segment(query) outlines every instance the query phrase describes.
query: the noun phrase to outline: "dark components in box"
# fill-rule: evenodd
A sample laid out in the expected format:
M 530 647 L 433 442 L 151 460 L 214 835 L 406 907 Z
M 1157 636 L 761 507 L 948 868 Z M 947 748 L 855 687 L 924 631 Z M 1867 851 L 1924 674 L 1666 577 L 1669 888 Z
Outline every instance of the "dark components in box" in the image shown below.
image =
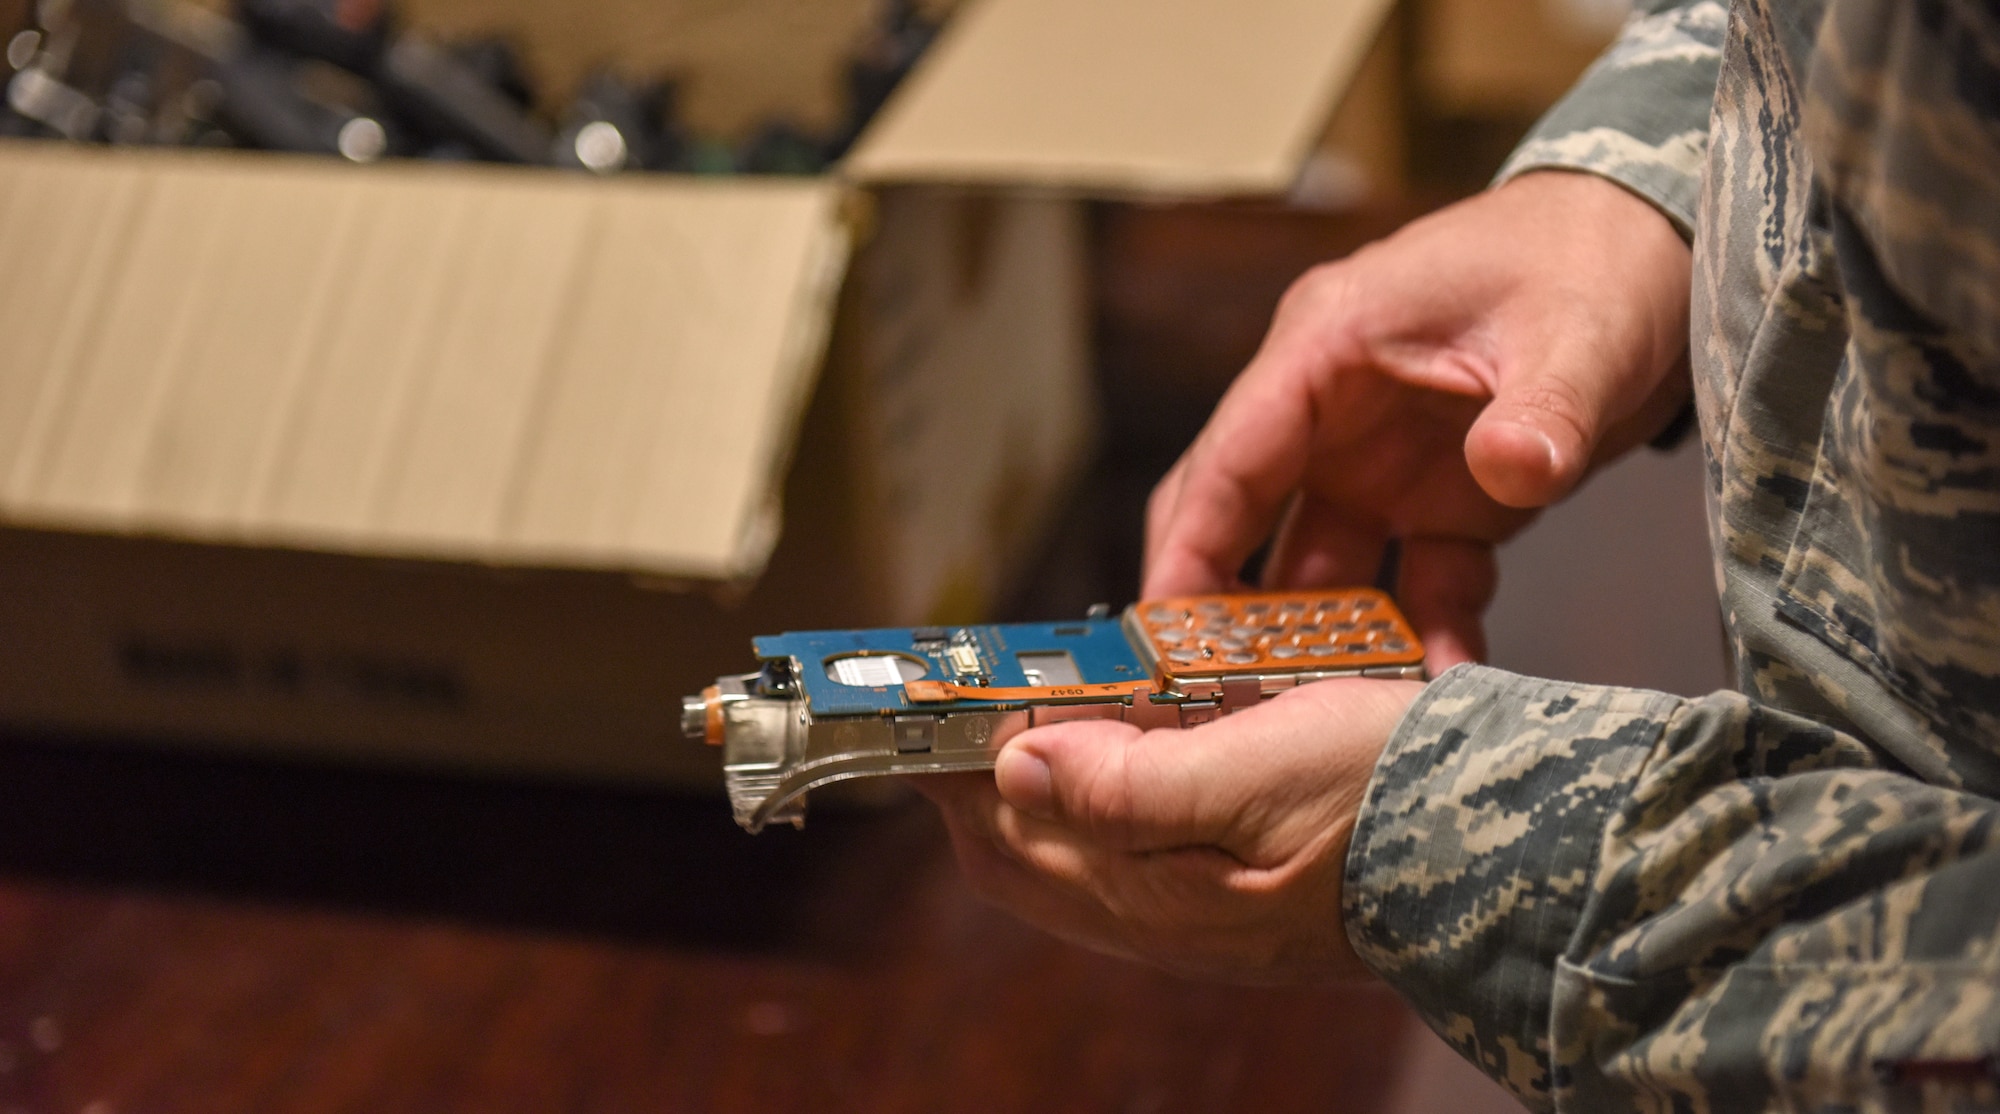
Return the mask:
M 60 0 L 40 4 L 34 17 L 0 31 L 8 36 L 8 87 L 0 134 L 116 144 L 247 147 L 341 157 L 359 163 L 397 156 L 549 165 L 603 174 L 634 171 L 808 175 L 821 173 L 844 154 L 935 39 L 937 27 L 908 0 L 888 0 L 848 66 L 847 100 L 841 120 L 823 133 L 784 116 L 766 119 L 738 143 L 692 134 L 678 116 L 675 74 L 638 79 L 607 69 L 590 75 L 568 105 L 545 116 L 537 111 L 533 83 L 513 42 L 490 36 L 445 43 L 402 26 L 387 0 L 239 0 L 227 17 L 183 0 Z

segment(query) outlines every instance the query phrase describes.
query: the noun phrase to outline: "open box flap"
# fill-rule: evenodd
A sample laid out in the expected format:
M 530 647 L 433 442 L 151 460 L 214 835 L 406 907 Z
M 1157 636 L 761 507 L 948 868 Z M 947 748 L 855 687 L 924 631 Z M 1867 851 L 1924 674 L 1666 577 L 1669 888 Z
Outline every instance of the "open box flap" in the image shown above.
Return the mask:
M 730 581 L 758 574 L 776 537 L 777 490 L 824 348 L 850 242 L 840 185 L 826 181 L 595 180 L 479 167 L 398 166 L 373 169 L 274 156 L 112 152 L 15 141 L 0 149 L 0 513 L 19 524 L 499 564 L 613 568 L 677 578 Z
M 862 183 L 943 182 L 1038 185 L 1089 193 L 1217 197 L 1281 194 L 1288 189 L 1371 43 L 1390 5 L 1385 0 L 972 0 L 949 24 L 941 41 L 876 120 L 843 169 Z

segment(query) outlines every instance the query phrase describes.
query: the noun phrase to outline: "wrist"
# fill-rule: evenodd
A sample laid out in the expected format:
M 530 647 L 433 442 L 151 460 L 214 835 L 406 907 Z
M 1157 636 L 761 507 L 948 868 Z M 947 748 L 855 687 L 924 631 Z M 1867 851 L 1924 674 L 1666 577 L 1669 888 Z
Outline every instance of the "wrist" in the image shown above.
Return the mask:
M 1588 217 L 1600 216 L 1629 224 L 1638 233 L 1673 240 L 1685 250 L 1690 242 L 1670 213 L 1652 198 L 1615 178 L 1582 168 L 1543 167 L 1527 171 L 1496 184 L 1488 192 L 1525 191 L 1560 198 L 1562 204 L 1575 207 L 1579 214 Z

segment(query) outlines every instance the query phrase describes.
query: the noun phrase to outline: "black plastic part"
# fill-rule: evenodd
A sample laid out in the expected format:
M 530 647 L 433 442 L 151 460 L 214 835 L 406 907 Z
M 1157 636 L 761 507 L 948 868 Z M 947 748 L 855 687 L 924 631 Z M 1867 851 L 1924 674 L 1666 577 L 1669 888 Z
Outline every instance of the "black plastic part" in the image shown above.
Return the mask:
M 484 36 L 453 41 L 447 49 L 484 83 L 507 98 L 523 111 L 532 111 L 537 101 L 537 92 L 518 49 L 511 40 L 499 36 Z
M 1397 595 L 1400 578 L 1402 559 L 1402 541 L 1398 538 L 1391 538 L 1386 541 L 1373 586 L 1393 598 Z
M 485 159 L 526 164 L 546 164 L 552 143 L 548 130 L 499 90 L 487 84 L 476 70 L 448 50 L 427 40 L 408 36 L 400 38 L 383 54 L 375 79 L 392 108 L 439 144 L 459 143 Z
M 221 67 L 218 76 L 224 91 L 220 112 L 224 126 L 239 140 L 256 147 L 276 150 L 331 153 L 337 150 L 339 122 L 323 119 L 296 95 L 291 83 L 291 62 L 283 56 L 265 49 L 255 49 Z
M 796 691 L 797 683 L 792 664 L 789 660 L 774 659 L 765 662 L 757 683 L 760 695 L 774 697 L 787 697 Z
M 296 62 L 269 49 L 255 48 L 219 68 L 218 76 L 225 94 L 220 110 L 221 121 L 228 132 L 243 143 L 268 150 L 339 155 L 341 131 L 362 114 L 316 101 L 300 93 L 295 80 Z
M 1682 407 L 1665 427 L 1648 442 L 1649 447 L 1657 451 L 1670 452 L 1678 448 L 1698 426 L 1698 414 L 1694 403 L 1691 399 Z
M 376 68 L 388 45 L 394 19 L 388 4 L 367 0 L 237 0 L 238 16 L 253 35 L 263 44 L 300 56 L 323 60 L 358 73 L 370 73 Z
M 831 160 L 829 141 L 812 136 L 792 121 L 779 119 L 766 122 L 745 146 L 739 160 L 740 168 L 748 173 L 786 175 L 816 175 L 825 171 Z
M 828 148 L 829 161 L 843 157 L 936 38 L 938 26 L 926 18 L 912 0 L 885 0 L 881 16 L 849 65 L 847 77 L 849 101 L 847 117 Z

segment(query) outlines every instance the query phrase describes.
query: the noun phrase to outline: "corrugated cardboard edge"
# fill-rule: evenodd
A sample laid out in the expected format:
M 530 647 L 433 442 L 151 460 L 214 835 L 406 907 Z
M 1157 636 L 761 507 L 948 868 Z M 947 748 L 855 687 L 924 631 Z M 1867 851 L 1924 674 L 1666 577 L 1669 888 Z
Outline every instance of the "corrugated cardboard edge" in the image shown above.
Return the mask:
M 1211 201 L 1234 198 L 1282 196 L 1291 189 L 1389 15 L 1393 0 L 1326 0 L 1344 9 L 1344 28 L 1279 146 L 1250 163 L 1209 163 L 1178 157 L 1143 159 L 1111 150 L 1097 159 L 1066 152 L 1007 151 L 991 148 L 984 154 L 938 151 L 907 135 L 918 118 L 936 113 L 937 90 L 955 81 L 961 59 L 976 51 L 1009 0 L 970 0 L 948 25 L 938 44 L 894 95 L 839 171 L 850 180 L 867 185 L 910 184 L 1005 185 L 1045 188 L 1114 199 Z M 1109 49 L 1102 54 L 1102 64 L 1115 67 L 1124 61 Z M 1143 66 L 1134 66 L 1133 84 L 1144 84 Z M 1218 17 L 1225 17 L 1232 3 L 1217 3 Z
M 796 453 L 800 430 L 829 351 L 839 296 L 850 262 L 869 221 L 867 200 L 856 193 L 844 192 L 835 198 L 844 235 L 821 238 L 805 268 L 806 280 L 798 290 L 792 315 L 793 331 L 786 341 L 781 361 L 792 371 L 785 379 L 794 386 L 780 404 L 783 416 L 769 427 L 775 440 L 763 456 L 771 463 L 763 481 L 767 495 L 763 512 L 749 516 L 731 564 L 716 577 L 725 595 L 737 595 L 762 573 L 783 532 L 783 485 Z M 632 569 L 627 571 L 659 574 L 665 570 Z

